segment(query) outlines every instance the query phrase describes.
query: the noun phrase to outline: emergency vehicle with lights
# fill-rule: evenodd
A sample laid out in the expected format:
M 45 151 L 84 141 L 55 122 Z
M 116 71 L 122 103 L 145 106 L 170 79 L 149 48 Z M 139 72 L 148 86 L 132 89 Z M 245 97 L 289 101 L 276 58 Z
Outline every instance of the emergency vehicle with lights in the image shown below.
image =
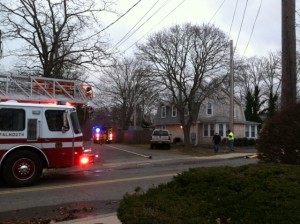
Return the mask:
M 113 139 L 113 135 L 112 128 L 110 127 L 95 126 L 94 128 L 93 126 L 93 141 L 95 144 L 110 143 L 111 143 Z M 105 139 L 103 139 L 103 134 L 107 135 Z
M 72 81 L 32 77 L 24 77 L 0 76 L 0 173 L 1 177 L 8 185 L 22 187 L 34 184 L 42 175 L 43 169 L 48 168 L 61 168 L 77 166 L 84 167 L 94 162 L 94 156 L 90 150 L 84 150 L 83 143 L 83 136 L 74 104 L 79 103 L 85 104 L 91 97 L 91 86 L 88 91 L 79 83 Z M 56 105 L 63 101 L 66 102 L 66 98 L 72 105 Z

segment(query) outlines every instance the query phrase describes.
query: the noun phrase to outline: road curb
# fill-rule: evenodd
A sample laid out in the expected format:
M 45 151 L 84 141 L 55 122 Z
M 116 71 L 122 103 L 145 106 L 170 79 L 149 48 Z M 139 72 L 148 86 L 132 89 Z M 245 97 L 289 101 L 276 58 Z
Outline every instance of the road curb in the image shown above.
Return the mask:
M 97 215 L 93 217 L 91 217 L 76 219 L 67 221 L 59 222 L 55 222 L 58 224 L 74 224 L 72 223 L 81 224 L 121 224 L 121 223 L 117 217 L 117 214 L 115 213 L 110 213 L 102 215 Z

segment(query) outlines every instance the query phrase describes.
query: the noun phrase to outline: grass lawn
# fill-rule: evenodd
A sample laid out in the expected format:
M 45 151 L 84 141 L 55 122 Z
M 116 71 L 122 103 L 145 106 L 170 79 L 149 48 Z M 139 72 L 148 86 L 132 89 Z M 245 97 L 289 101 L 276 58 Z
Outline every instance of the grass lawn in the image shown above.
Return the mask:
M 201 156 L 212 156 L 216 155 L 212 147 L 195 146 L 185 147 L 183 145 L 177 144 L 173 144 L 171 145 L 171 149 L 163 149 L 165 148 L 158 149 L 150 149 L 150 145 L 148 144 L 133 144 L 130 146 L 138 147 L 145 150 L 148 154 L 151 150 L 152 151 L 163 153 L 174 154 L 182 155 Z M 253 151 L 254 147 L 235 147 L 235 152 L 244 152 L 251 149 L 252 149 Z M 218 153 L 222 153 L 226 153 L 226 151 L 224 152 L 224 147 L 222 147 Z

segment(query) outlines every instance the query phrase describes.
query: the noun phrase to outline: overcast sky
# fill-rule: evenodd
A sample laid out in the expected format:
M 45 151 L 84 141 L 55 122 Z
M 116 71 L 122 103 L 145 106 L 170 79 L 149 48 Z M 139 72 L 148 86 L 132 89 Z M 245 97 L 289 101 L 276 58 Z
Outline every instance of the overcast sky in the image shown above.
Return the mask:
M 120 19 L 116 23 L 117 15 L 108 15 L 102 20 L 106 26 L 114 22 L 105 32 L 111 40 L 111 47 L 117 47 L 129 55 L 133 53 L 135 42 L 141 42 L 145 41 L 148 35 L 173 25 L 189 22 L 195 24 L 211 23 L 226 33 L 232 40 L 237 53 L 248 57 L 265 55 L 270 51 L 274 51 L 281 50 L 281 0 L 142 0 Z M 115 7 L 121 15 L 131 8 L 139 0 L 119 0 Z M 9 70 L 9 64 L 4 60 L 0 60 L 0 70 Z M 4 41 L 4 52 L 6 45 Z
M 276 51 L 281 49 L 281 0 L 158 0 L 143 0 L 117 22 L 108 29 L 113 46 L 117 43 L 131 30 L 133 30 L 126 36 L 133 35 L 125 40 L 119 47 L 129 53 L 134 47 L 134 43 L 145 41 L 148 34 L 158 31 L 175 24 L 180 24 L 188 22 L 195 24 L 211 23 L 218 27 L 228 35 L 232 39 L 238 53 L 245 56 L 261 56 L 265 55 L 270 51 Z M 139 0 L 119 0 L 117 7 L 120 12 L 125 12 Z M 113 17 L 109 19 L 113 22 Z M 249 41 L 247 49 L 246 47 Z

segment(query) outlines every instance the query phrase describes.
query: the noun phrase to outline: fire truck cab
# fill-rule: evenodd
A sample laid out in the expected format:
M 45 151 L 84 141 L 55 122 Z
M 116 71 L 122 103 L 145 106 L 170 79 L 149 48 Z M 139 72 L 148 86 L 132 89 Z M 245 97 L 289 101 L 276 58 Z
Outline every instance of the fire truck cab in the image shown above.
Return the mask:
M 42 175 L 43 169 L 48 168 L 57 168 L 77 166 L 85 166 L 94 162 L 94 156 L 84 151 L 83 142 L 83 138 L 77 115 L 76 108 L 72 106 L 61 105 L 26 103 L 19 103 L 16 101 L 8 101 L 4 102 L 0 102 L 0 176 L 8 185 L 22 187 L 34 184 Z

